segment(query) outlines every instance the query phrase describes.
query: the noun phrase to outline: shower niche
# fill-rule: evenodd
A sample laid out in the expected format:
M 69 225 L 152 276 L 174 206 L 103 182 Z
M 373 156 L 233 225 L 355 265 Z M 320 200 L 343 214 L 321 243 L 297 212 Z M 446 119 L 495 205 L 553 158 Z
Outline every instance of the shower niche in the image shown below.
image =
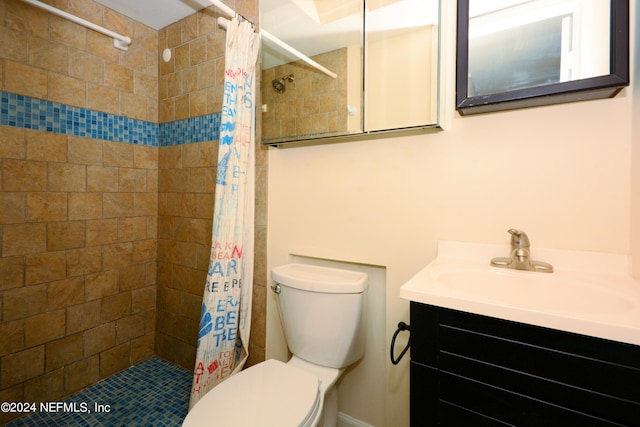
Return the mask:
M 397 131 L 415 132 L 438 127 L 438 92 L 439 0 L 260 0 L 262 37 L 261 62 L 262 71 L 261 108 L 262 144 L 278 146 L 284 144 L 305 142 L 312 143 L 330 140 L 345 140 Z

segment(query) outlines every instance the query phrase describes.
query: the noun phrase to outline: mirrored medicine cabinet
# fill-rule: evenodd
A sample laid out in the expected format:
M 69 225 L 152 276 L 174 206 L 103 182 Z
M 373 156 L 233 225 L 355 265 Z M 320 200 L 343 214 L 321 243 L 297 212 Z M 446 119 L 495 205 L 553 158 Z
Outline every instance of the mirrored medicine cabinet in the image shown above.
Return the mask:
M 613 97 L 629 83 L 629 0 L 458 0 L 457 41 L 456 109 L 463 115 L 601 98 Z
M 322 140 L 368 136 L 394 131 L 436 128 L 438 123 L 439 0 L 260 0 L 260 20 L 262 32 L 261 65 L 262 69 L 261 108 L 262 144 L 277 145 L 294 142 L 318 142 Z

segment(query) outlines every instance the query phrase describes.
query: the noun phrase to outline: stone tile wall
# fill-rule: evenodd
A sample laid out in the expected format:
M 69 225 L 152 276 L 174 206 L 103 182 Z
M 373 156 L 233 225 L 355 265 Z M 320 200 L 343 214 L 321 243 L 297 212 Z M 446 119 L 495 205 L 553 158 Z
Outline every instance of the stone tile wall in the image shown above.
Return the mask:
M 163 147 L 159 150 L 158 234 L 158 317 L 156 350 L 158 355 L 188 369 L 194 369 L 196 347 L 203 292 L 209 262 L 214 204 L 214 197 L 217 157 L 217 141 Z M 258 147 L 256 177 L 256 210 L 252 323 L 249 365 L 262 361 L 265 357 L 267 261 L 266 251 L 267 235 L 266 205 L 267 179 L 267 163 L 266 150 Z
M 174 23 L 159 31 L 159 106 L 159 122 L 163 123 L 221 112 L 224 89 L 224 63 L 226 32 L 217 25 L 217 18 L 222 16 L 216 8 L 212 6 Z M 258 0 L 229 0 L 224 3 L 254 23 L 258 23 Z M 167 47 L 172 53 L 170 61 L 166 62 L 161 59 L 162 51 Z
M 156 352 L 161 356 L 188 369 L 194 369 L 197 338 L 203 292 L 210 253 L 217 157 L 217 141 L 203 140 L 196 132 L 184 132 L 180 133 L 179 143 L 170 138 L 160 148 L 159 156 L 158 253 L 158 319 Z M 170 62 L 159 61 L 160 124 L 174 129 L 191 128 L 194 119 L 219 115 L 221 110 L 224 79 L 224 56 L 226 32 L 217 25 L 216 20 L 219 14 L 212 6 L 160 30 L 159 36 L 159 52 L 168 47 L 173 52 Z M 253 323 L 250 346 L 250 364 L 264 360 L 265 336 L 266 302 L 266 149 L 257 146 L 256 235 Z M 257 16 L 257 1 L 247 0 L 228 4 L 254 23 Z
M 2 304 L 0 333 L 0 401 L 34 401 L 55 400 L 111 375 L 153 355 L 156 310 L 157 168 L 157 148 L 0 126 L 0 167 L 2 178 L 0 189 L 0 292 Z
M 189 369 L 194 369 L 195 354 L 203 293 L 210 252 L 217 155 L 217 142 L 203 142 L 160 148 L 159 164 L 158 247 L 158 306 L 159 310 L 157 348 L 158 354 Z
M 343 48 L 315 56 L 311 58 L 336 73 L 338 77 L 334 79 L 315 69 L 301 60 L 267 69 L 262 71 L 262 103 L 267 106 L 267 111 L 261 114 L 263 132 L 262 137 L 264 141 L 273 142 L 293 140 L 303 137 L 308 139 L 344 134 L 348 127 L 347 91 L 348 73 L 347 49 Z M 291 74 L 296 78 L 293 82 L 285 82 L 286 89 L 281 94 L 272 88 L 272 81 Z
M 158 123 L 158 32 L 90 0 L 60 0 L 48 2 L 53 6 L 130 37 L 134 40 L 128 52 L 115 49 L 110 38 L 18 0 L 0 0 L 0 37 L 2 48 L 0 52 L 4 70 L 3 90 L 32 97 Z
M 61 108 L 76 112 L 91 110 L 156 124 L 158 119 L 158 63 L 157 32 L 89 0 L 55 0 L 47 3 L 132 37 L 133 43 L 128 53 L 113 48 L 111 39 L 17 0 L 0 0 L 0 91 L 12 94 L 11 107 L 21 111 L 1 112 L 4 121 L 0 127 L 0 401 L 55 401 L 154 355 L 156 321 L 158 148 L 78 135 L 76 117 L 68 127 L 34 123 L 21 116 L 39 104 L 43 109 L 39 113 L 52 121 Z M 1 423 L 18 414 L 0 414 Z
M 0 401 L 56 400 L 155 354 L 193 370 L 199 316 L 210 245 L 217 142 L 210 128 L 220 110 L 218 71 L 211 73 L 224 56 L 224 32 L 211 27 L 215 17 L 209 8 L 158 32 L 89 0 L 52 0 L 46 2 L 133 38 L 129 53 L 114 49 L 110 39 L 16 0 L 0 0 L 0 90 L 19 104 L 26 95 L 46 113 L 55 115 L 58 107 L 109 115 L 105 120 L 140 120 L 145 140 L 109 133 L 76 132 L 76 122 L 68 128 L 33 122 L 0 112 L 0 338 Z M 257 147 L 256 260 L 250 364 L 264 360 L 266 305 L 266 150 Z M 225 2 L 251 20 L 257 19 L 257 1 Z M 170 72 L 158 62 L 163 49 L 171 43 L 176 63 Z M 191 140 L 189 135 L 194 124 L 199 137 Z M 0 424 L 9 419 L 0 414 Z

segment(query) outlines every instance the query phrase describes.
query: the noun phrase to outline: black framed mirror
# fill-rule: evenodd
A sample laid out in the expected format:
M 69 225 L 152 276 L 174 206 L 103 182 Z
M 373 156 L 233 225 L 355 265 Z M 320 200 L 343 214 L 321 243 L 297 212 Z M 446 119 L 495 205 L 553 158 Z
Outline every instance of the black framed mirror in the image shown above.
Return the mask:
M 612 97 L 629 84 L 629 0 L 504 0 L 489 3 L 485 0 L 458 0 L 457 31 L 456 110 L 463 115 Z

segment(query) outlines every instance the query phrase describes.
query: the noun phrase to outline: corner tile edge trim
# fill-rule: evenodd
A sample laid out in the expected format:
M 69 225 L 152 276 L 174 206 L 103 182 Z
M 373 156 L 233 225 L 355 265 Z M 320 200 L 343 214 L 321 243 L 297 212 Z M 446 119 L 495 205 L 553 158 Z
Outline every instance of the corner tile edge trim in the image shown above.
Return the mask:
M 160 124 L 58 103 L 16 94 L 0 91 L 0 125 L 51 132 L 69 135 L 149 146 L 168 146 L 207 141 L 219 140 L 221 114 L 217 113 Z

